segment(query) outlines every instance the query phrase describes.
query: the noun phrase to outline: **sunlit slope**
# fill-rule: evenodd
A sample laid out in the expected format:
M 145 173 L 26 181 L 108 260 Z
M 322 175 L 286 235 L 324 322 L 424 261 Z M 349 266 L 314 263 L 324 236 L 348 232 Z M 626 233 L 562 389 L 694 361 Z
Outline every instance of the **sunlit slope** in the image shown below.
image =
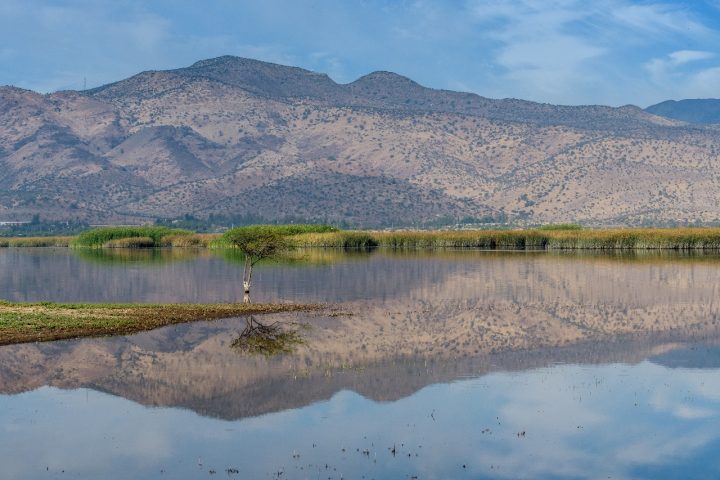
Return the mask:
M 720 137 L 715 126 L 693 126 L 649 114 L 636 107 L 558 106 L 514 100 L 494 100 L 471 94 L 428 89 L 390 72 L 377 72 L 342 86 L 324 75 L 295 68 L 225 56 L 179 70 L 144 73 L 95 90 L 44 95 L 9 87 L 0 88 L 0 219 L 24 219 L 38 212 L 45 218 L 81 218 L 99 222 L 122 222 L 183 215 L 252 214 L 271 219 L 294 217 L 327 221 L 345 220 L 355 225 L 414 224 L 445 218 L 527 219 L 534 222 L 576 221 L 599 224 L 639 224 L 643 222 L 707 222 L 719 219 Z

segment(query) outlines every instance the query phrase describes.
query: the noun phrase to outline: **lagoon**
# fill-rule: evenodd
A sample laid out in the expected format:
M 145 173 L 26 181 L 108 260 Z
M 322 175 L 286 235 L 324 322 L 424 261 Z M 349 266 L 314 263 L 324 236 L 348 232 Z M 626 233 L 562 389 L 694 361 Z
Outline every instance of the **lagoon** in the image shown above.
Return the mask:
M 128 336 L 0 347 L 0 462 L 4 478 L 493 478 L 707 478 L 719 469 L 720 435 L 715 427 L 720 413 L 719 256 L 713 254 L 441 251 L 423 252 L 308 250 L 289 261 L 259 266 L 252 301 L 330 302 L 339 304 L 341 314 L 278 314 L 272 320 L 307 324 L 306 343 L 293 354 L 269 358 L 243 356 L 229 347 L 244 325 L 243 318 L 183 324 Z M 0 251 L 0 297 L 14 301 L 103 302 L 232 302 L 242 298 L 242 266 L 231 253 L 183 250 L 77 252 L 65 249 L 9 249 Z

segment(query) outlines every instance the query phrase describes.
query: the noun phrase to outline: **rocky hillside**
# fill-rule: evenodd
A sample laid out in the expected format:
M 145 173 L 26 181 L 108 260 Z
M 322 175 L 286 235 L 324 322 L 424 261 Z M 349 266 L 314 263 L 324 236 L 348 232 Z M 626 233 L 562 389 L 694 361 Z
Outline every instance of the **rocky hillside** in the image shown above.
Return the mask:
M 511 99 L 495 100 L 472 94 L 430 89 L 390 72 L 374 72 L 348 84 L 336 84 L 329 76 L 300 69 L 234 57 L 219 57 L 176 70 L 144 72 L 125 80 L 83 92 L 66 91 L 46 95 L 11 87 L 0 87 L 0 220 L 26 220 L 36 213 L 47 219 L 81 219 L 92 222 L 140 222 L 186 215 L 250 216 L 272 220 L 295 218 L 348 223 L 363 226 L 434 222 L 461 217 L 542 223 L 575 221 L 593 224 L 629 224 L 697 221 L 710 223 L 720 219 L 720 127 L 688 124 L 651 114 L 636 107 L 558 106 Z
M 720 99 L 687 99 L 678 101 L 670 100 L 645 108 L 647 112 L 673 119 L 691 123 L 708 124 L 720 124 Z

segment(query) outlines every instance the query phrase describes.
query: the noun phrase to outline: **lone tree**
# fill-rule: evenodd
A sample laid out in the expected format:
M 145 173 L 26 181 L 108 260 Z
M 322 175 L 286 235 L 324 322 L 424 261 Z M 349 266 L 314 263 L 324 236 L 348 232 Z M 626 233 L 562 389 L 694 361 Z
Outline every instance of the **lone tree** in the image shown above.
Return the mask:
M 290 249 L 292 245 L 287 236 L 281 229 L 268 225 L 257 225 L 235 228 L 227 231 L 224 235 L 225 240 L 231 245 L 237 248 L 245 256 L 243 281 L 244 293 L 244 302 L 249 304 L 249 297 L 252 281 L 252 274 L 254 265 L 261 260 L 277 256 Z

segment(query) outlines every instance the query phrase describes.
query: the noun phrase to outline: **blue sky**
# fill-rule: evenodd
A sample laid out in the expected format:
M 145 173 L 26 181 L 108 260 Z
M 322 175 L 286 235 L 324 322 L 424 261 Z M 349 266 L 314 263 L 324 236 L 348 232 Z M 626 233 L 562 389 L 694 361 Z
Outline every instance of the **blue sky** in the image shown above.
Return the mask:
M 121 79 L 143 70 L 175 68 L 188 65 L 197 60 L 228 54 L 299 66 L 326 73 L 342 84 L 377 69 L 398 72 L 430 87 L 469 91 L 493 98 L 511 97 L 562 104 L 648 105 L 666 99 L 720 97 L 720 0 L 691 1 L 561 0 L 488 1 L 484 0 L 256 0 L 205 0 L 0 0 L 0 82 L 44 92 L 81 88 L 86 78 L 88 88 Z

